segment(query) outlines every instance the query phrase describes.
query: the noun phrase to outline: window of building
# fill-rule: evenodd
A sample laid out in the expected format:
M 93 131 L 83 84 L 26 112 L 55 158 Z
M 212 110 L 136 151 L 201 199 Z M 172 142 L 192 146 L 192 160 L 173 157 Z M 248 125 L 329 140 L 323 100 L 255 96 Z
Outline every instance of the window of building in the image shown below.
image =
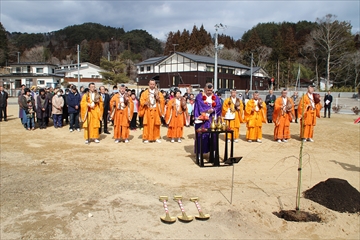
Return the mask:
M 263 87 L 263 80 L 260 80 L 259 86 L 262 87 Z
M 4 89 L 10 89 L 10 83 L 6 82 L 5 83 L 5 79 L 3 79 L 3 85 Z
M 207 72 L 214 72 L 214 67 L 212 66 L 207 66 L 206 69 Z
M 233 79 L 229 79 L 228 82 L 228 88 L 232 89 L 233 87 L 234 89 L 234 80 Z
M 230 74 L 234 74 L 234 69 L 228 69 L 228 73 Z
M 31 66 L 27 66 L 27 73 L 31 73 Z
M 147 71 L 151 71 L 151 66 L 147 66 Z
M 144 72 L 144 66 L 141 66 L 140 68 L 140 72 Z
M 74 74 L 74 78 L 78 78 L 78 74 Z M 81 79 L 82 77 L 81 73 L 80 75 L 79 75 Z
M 32 78 L 28 78 L 27 77 L 26 82 L 25 84 L 27 88 L 30 88 L 33 84 Z
M 36 68 L 36 73 L 43 73 L 43 68 Z
M 209 77 L 206 78 L 206 83 L 213 83 L 213 78 Z
M 16 67 L 16 73 L 21 73 L 21 67 Z
M 38 80 L 37 83 L 38 85 L 42 85 L 46 83 L 45 82 L 44 80 Z
M 21 79 L 15 79 L 15 88 L 21 88 Z

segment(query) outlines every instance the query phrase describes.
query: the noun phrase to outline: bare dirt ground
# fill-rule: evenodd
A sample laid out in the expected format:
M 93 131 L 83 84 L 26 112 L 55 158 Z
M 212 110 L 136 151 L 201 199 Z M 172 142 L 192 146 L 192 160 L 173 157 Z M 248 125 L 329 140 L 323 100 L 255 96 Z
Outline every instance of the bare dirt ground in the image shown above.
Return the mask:
M 295 208 L 298 157 L 300 144 L 298 124 L 291 124 L 292 139 L 286 144 L 273 142 L 273 124 L 266 124 L 263 128 L 263 143 L 246 143 L 244 137 L 245 125 L 240 126 L 241 140 L 235 144 L 234 156 L 244 156 L 235 167 L 233 199 L 230 205 L 232 167 L 200 168 L 194 163 L 193 144 L 194 128 L 186 128 L 183 143 L 170 143 L 164 138 L 162 143 L 142 144 L 140 131 L 132 131 L 130 143 L 115 144 L 111 135 L 103 135 L 100 144 L 84 145 L 83 132 L 68 132 L 68 125 L 60 129 L 49 128 L 45 130 L 26 131 L 20 124 L 17 105 L 9 105 L 9 122 L 0 122 L 1 162 L 1 216 L 0 239 L 301 239 L 360 239 L 359 214 L 352 214 L 335 212 L 307 199 L 302 198 L 300 208 L 305 211 L 318 214 L 323 219 L 321 223 L 312 222 L 304 223 L 288 222 L 275 216 L 273 212 Z M 360 187 L 359 136 L 360 124 L 352 123 L 358 116 L 333 114 L 331 118 L 319 118 L 315 131 L 314 143 L 305 143 L 304 148 L 304 159 L 302 191 L 309 189 L 319 182 L 331 178 L 341 178 L 346 180 L 359 191 Z M 197 215 L 197 208 L 188 198 L 198 196 L 204 212 L 212 215 L 208 221 L 195 220 L 189 223 L 176 222 L 170 226 L 159 221 L 164 214 L 162 203 L 158 201 L 160 194 L 169 196 L 168 208 L 171 216 L 178 216 L 181 212 L 176 202 L 172 200 L 174 195 L 182 195 L 187 215 Z M 165 137 L 167 129 L 162 126 L 161 133 Z

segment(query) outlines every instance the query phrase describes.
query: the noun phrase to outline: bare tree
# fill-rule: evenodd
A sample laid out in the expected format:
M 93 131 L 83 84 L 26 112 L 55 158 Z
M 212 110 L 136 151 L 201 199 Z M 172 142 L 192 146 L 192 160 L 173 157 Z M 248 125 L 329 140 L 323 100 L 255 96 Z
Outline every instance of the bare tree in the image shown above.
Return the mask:
M 347 54 L 345 60 L 346 63 L 344 64 L 346 73 L 346 74 L 343 78 L 346 86 L 346 82 L 353 82 L 353 85 L 355 89 L 360 85 L 359 79 L 360 73 L 360 50 L 357 50 L 357 51 Z
M 317 18 L 318 27 L 310 33 L 316 44 L 321 50 L 325 56 L 326 62 L 326 88 L 329 88 L 331 73 L 331 68 L 341 63 L 345 54 L 346 54 L 349 43 L 351 40 L 351 26 L 349 22 L 340 22 L 336 19 L 336 15 L 328 14 L 321 19 Z
M 35 47 L 25 51 L 23 55 L 23 61 L 28 62 L 45 62 L 44 56 L 45 50 L 43 46 L 37 46 Z
M 239 62 L 242 58 L 242 56 L 240 52 L 235 49 L 229 49 L 225 47 L 225 48 L 222 49 L 218 51 L 218 58 L 220 59 L 234 61 Z M 215 49 L 214 44 L 209 44 L 204 47 L 204 48 L 200 50 L 198 54 L 203 56 L 214 57 L 215 55 Z
M 257 54 L 257 58 L 255 62 L 255 65 L 259 67 L 265 68 L 270 57 L 272 52 L 272 48 L 270 48 L 265 46 L 261 46 L 256 49 Z
M 318 68 L 320 59 L 321 57 L 319 51 L 317 51 L 317 48 L 316 48 L 314 39 L 310 36 L 307 39 L 306 43 L 303 46 L 299 51 L 301 55 L 306 58 L 308 62 L 313 62 L 314 64 L 315 72 L 316 84 L 318 88 L 320 83 L 319 78 L 319 72 Z

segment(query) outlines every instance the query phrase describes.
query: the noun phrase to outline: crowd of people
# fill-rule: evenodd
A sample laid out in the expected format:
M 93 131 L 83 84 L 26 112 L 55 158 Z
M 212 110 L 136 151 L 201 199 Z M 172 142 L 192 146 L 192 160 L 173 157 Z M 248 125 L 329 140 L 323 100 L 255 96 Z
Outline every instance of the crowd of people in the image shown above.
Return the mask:
M 262 123 L 274 123 L 274 140 L 280 143 L 286 142 L 291 138 L 290 129 L 290 123 L 300 121 L 300 134 L 303 141 L 313 142 L 314 127 L 321 108 L 320 97 L 314 93 L 314 86 L 309 86 L 306 94 L 300 98 L 296 92 L 290 98 L 286 89 L 282 89 L 281 96 L 276 97 L 271 89 L 263 102 L 256 90 L 251 96 L 247 89 L 243 95 L 232 89 L 228 98 L 222 99 L 220 94 L 214 91 L 213 85 L 209 82 L 196 96 L 190 92 L 183 94 L 178 88 L 168 92 L 157 89 L 155 80 L 150 80 L 148 88 L 141 91 L 138 97 L 135 90 L 129 89 L 123 84 L 114 86 L 111 93 L 103 86 L 96 90 L 94 83 L 90 83 L 88 88 L 81 87 L 79 91 L 75 85 L 71 85 L 64 90 L 57 88 L 46 88 L 37 90 L 35 86 L 27 89 L 24 84 L 18 94 L 19 117 L 25 129 L 32 131 L 37 127 L 41 129 L 48 128 L 51 118 L 53 127 L 59 129 L 68 123 L 70 132 L 83 130 L 85 143 L 88 144 L 92 141 L 96 143 L 100 143 L 100 134 L 110 134 L 108 126 L 113 125 L 113 138 L 115 143 L 123 142 L 128 143 L 131 130 L 142 130 L 142 143 L 156 142 L 161 144 L 160 125 L 167 126 L 167 137 L 171 143 L 182 141 L 184 127 L 194 126 L 197 131 L 200 127 L 208 129 L 213 119 L 228 116 L 233 116 L 228 122 L 230 128 L 234 133 L 233 142 L 239 142 L 241 122 L 246 124 L 246 141 L 262 143 Z M 0 85 L 0 120 L 7 120 L 5 103 L 8 96 Z M 201 133 L 204 153 L 208 151 L 208 145 L 209 135 Z M 328 95 L 324 102 L 327 107 L 331 104 L 332 99 Z M 206 121 L 195 121 L 205 116 Z

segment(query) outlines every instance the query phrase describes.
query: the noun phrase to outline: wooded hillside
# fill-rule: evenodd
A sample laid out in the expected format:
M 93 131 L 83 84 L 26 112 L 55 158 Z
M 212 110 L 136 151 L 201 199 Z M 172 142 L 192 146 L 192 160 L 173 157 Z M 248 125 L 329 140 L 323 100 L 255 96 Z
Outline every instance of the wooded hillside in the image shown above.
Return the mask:
M 260 23 L 244 33 L 241 39 L 234 39 L 230 36 L 225 35 L 219 30 L 218 42 L 226 46 L 218 54 L 219 58 L 237 61 L 250 67 L 251 61 L 251 55 L 253 55 L 253 65 L 262 67 L 276 80 L 275 88 L 294 86 L 299 67 L 301 71 L 301 78 L 309 79 L 318 82 L 321 77 L 332 82 L 337 87 L 355 88 L 359 84 L 360 62 L 360 40 L 359 33 L 351 35 L 351 25 L 347 22 L 338 21 L 336 16 L 329 14 L 313 22 L 303 21 L 295 23 L 286 22 L 278 23 Z M 31 34 L 15 32 L 10 33 L 0 24 L 0 66 L 17 60 L 18 52 L 20 52 L 20 60 L 24 62 L 49 62 L 55 64 L 77 62 L 77 55 L 76 46 L 80 44 L 80 62 L 86 61 L 99 65 L 102 57 L 107 59 L 125 62 L 129 71 L 128 76 L 133 80 L 136 76 L 134 64 L 151 57 L 171 54 L 174 51 L 185 52 L 214 57 L 214 36 L 203 27 L 194 26 L 191 32 L 186 29 L 169 32 L 166 41 L 162 42 L 154 38 L 145 30 L 133 30 L 126 33 L 123 28 L 116 28 L 93 23 L 69 26 L 63 29 L 49 33 L 41 33 Z

